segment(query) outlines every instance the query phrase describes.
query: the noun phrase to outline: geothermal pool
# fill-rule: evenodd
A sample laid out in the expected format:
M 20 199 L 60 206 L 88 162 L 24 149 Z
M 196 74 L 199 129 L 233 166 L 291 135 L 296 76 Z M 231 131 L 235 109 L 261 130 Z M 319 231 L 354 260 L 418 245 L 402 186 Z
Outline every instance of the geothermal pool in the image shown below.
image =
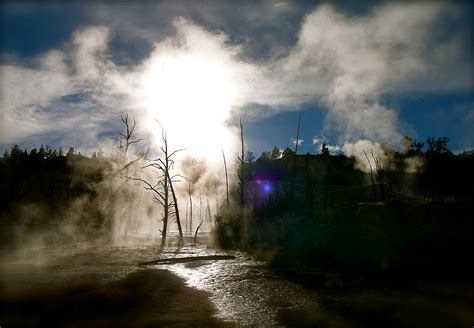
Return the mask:
M 157 246 L 136 247 L 72 248 L 37 249 L 29 250 L 3 261 L 0 278 L 3 288 L 9 290 L 28 290 L 36 288 L 66 287 L 79 281 L 92 280 L 104 283 L 122 279 L 136 271 L 148 269 L 165 269 L 184 279 L 188 286 L 207 292 L 216 310 L 216 317 L 232 324 L 245 325 L 271 326 L 278 325 L 277 315 L 281 312 L 295 311 L 308 315 L 323 315 L 318 305 L 316 293 L 305 290 L 297 284 L 288 281 L 274 272 L 263 262 L 256 261 L 241 252 L 225 252 L 204 246 L 167 247 L 160 252 Z M 139 262 L 168 258 L 220 255 L 232 255 L 236 259 L 222 260 L 207 260 L 173 264 L 138 266 Z
M 201 245 L 202 246 L 167 247 L 162 250 L 156 246 L 131 247 L 41 248 L 25 250 L 19 253 L 3 256 L 0 268 L 0 296 L 13 292 L 50 288 L 62 290 L 84 281 L 94 281 L 101 286 L 125 280 L 132 275 L 134 284 L 141 284 L 140 272 L 145 273 L 147 289 L 154 288 L 156 276 L 150 273 L 168 271 L 181 278 L 170 287 L 175 288 L 185 284 L 195 290 L 205 292 L 200 300 L 209 300 L 214 310 L 205 313 L 217 319 L 215 326 L 225 324 L 231 326 L 303 326 L 348 327 L 372 325 L 415 326 L 427 327 L 462 326 L 472 321 L 472 283 L 444 282 L 426 282 L 396 290 L 381 290 L 365 289 L 328 291 L 315 288 L 306 288 L 301 284 L 289 280 L 262 262 L 253 259 L 242 252 L 224 251 Z M 236 258 L 223 260 L 204 260 L 181 263 L 150 265 L 143 266 L 138 263 L 161 259 L 205 256 L 226 255 Z M 155 304 L 166 307 L 165 312 L 173 312 L 173 306 L 179 306 L 178 317 L 191 298 L 179 299 L 174 303 L 153 303 L 155 299 L 150 299 L 146 309 L 134 312 L 137 317 L 146 316 Z M 168 283 L 169 279 L 156 282 L 156 286 Z M 190 321 L 184 321 L 184 325 L 190 325 Z M 0 320 L 3 313 L 0 308 Z

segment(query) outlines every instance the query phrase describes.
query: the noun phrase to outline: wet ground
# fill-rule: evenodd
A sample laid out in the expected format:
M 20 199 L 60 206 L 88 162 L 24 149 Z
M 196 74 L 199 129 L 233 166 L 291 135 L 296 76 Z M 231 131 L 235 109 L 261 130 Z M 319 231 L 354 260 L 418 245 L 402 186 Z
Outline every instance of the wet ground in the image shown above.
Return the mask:
M 41 324 L 52 326 L 42 315 L 44 311 L 61 318 L 54 322 L 59 326 L 65 324 L 107 326 L 132 324 L 136 325 L 263 326 L 294 326 L 355 327 L 372 325 L 395 326 L 453 327 L 472 326 L 473 320 L 472 283 L 442 282 L 426 282 L 404 289 L 387 291 L 367 289 L 329 291 L 313 287 L 308 288 L 294 280 L 289 280 L 266 265 L 240 252 L 226 252 L 203 246 L 168 247 L 162 250 L 155 246 L 127 247 L 34 249 L 24 252 L 15 257 L 4 258 L 1 265 L 0 280 L 0 319 L 22 323 L 21 316 L 29 311 L 36 313 L 37 321 L 31 321 L 33 325 Z M 138 263 L 167 258 L 178 258 L 214 255 L 234 255 L 235 259 L 208 260 L 140 266 Z M 63 303 L 64 307 L 58 307 L 55 303 Z M 45 309 L 42 304 L 52 303 Z M 0 326 L 7 327 L 4 323 L 0 322 Z

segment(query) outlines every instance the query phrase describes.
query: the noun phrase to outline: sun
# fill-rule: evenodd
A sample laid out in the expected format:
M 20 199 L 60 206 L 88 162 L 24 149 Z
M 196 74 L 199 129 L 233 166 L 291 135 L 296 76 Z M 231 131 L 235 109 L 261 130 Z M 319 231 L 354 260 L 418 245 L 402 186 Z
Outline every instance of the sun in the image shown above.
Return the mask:
M 156 120 L 166 129 L 170 145 L 177 148 L 186 148 L 188 155 L 201 155 L 207 158 L 221 158 L 221 148 L 228 149 L 232 147 L 232 133 L 225 124 L 237 96 L 237 89 L 230 72 L 224 63 L 204 55 L 183 52 L 177 53 L 170 52 L 156 55 L 148 61 L 141 80 L 149 128 L 153 131 L 158 143 L 161 141 L 161 132 Z

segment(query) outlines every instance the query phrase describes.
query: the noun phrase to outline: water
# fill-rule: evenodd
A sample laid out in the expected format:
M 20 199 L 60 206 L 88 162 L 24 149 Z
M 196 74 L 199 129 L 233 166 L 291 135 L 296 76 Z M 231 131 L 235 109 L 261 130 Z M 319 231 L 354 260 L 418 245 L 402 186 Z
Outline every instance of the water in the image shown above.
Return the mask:
M 245 325 L 272 326 L 277 325 L 276 314 L 282 310 L 296 310 L 301 312 L 317 314 L 319 308 L 316 293 L 305 290 L 301 286 L 286 280 L 275 273 L 263 262 L 256 261 L 240 252 L 225 252 L 236 257 L 234 260 L 212 261 L 203 261 L 160 266 L 169 270 L 186 280 L 187 284 L 195 288 L 209 292 L 212 300 L 218 311 L 218 317 L 225 320 Z M 178 256 L 201 256 L 219 254 L 224 254 L 220 251 L 217 251 L 203 247 L 186 247 Z
M 317 314 L 319 309 L 316 293 L 305 290 L 300 286 L 286 280 L 275 273 L 263 262 L 256 261 L 241 252 L 225 252 L 204 246 L 167 247 L 160 254 L 156 246 L 140 247 L 69 248 L 37 249 L 24 252 L 17 257 L 4 260 L 1 266 L 0 281 L 5 289 L 28 289 L 42 287 L 65 287 L 78 281 L 91 279 L 103 283 L 119 280 L 131 273 L 145 267 L 136 265 L 140 262 L 169 258 L 217 255 L 233 255 L 236 259 L 216 261 L 212 260 L 184 263 L 145 266 L 150 269 L 166 269 L 183 278 L 187 285 L 209 293 L 212 302 L 217 310 L 217 317 L 229 322 L 247 326 L 278 326 L 277 314 L 281 311 L 295 310 L 307 313 Z
M 264 262 L 256 261 L 242 252 L 226 252 L 205 246 L 167 247 L 161 253 L 156 245 L 139 247 L 107 247 L 32 249 L 2 259 L 0 263 L 0 292 L 12 290 L 27 290 L 44 287 L 65 287 L 73 285 L 80 281 L 89 280 L 105 283 L 121 280 L 130 274 L 140 270 L 165 269 L 182 278 L 190 287 L 207 292 L 216 310 L 216 317 L 239 326 L 308 326 L 347 327 L 368 326 L 449 327 L 464 327 L 473 322 L 473 282 L 424 282 L 398 290 L 376 290 L 367 288 L 335 293 L 304 288 L 299 284 L 289 281 L 270 268 Z M 214 261 L 210 260 L 161 265 L 138 266 L 138 263 L 167 258 L 206 256 L 211 255 L 234 255 L 235 259 Z

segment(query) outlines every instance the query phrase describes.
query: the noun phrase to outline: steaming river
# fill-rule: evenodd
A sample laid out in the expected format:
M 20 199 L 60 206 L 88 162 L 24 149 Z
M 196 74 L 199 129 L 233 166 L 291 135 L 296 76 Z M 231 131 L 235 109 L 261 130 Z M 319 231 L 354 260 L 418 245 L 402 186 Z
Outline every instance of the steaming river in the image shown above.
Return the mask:
M 207 292 L 216 310 L 216 317 L 231 324 L 242 326 L 292 326 L 313 325 L 349 327 L 364 325 L 368 322 L 383 326 L 394 321 L 396 326 L 453 327 L 464 326 L 473 320 L 472 310 L 472 283 L 462 285 L 452 282 L 447 285 L 434 283 L 398 291 L 383 291 L 359 290 L 348 293 L 319 293 L 314 290 L 305 288 L 280 276 L 263 262 L 256 261 L 241 252 L 226 252 L 202 246 L 168 247 L 160 254 L 156 245 L 142 247 L 64 248 L 30 250 L 13 259 L 4 259 L 0 267 L 0 291 L 39 288 L 63 287 L 73 285 L 79 281 L 93 280 L 103 284 L 121 280 L 130 275 L 145 270 L 165 269 L 184 279 L 187 285 L 195 289 Z M 137 263 L 161 259 L 213 255 L 234 255 L 235 259 L 214 261 L 208 260 L 162 265 L 139 266 Z

